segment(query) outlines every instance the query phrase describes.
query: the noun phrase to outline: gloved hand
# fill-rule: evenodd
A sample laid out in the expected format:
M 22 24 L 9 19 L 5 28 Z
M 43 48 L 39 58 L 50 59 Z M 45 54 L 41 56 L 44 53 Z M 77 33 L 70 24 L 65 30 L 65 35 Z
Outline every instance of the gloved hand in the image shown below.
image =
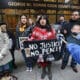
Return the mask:
M 56 38 L 57 36 L 57 40 L 61 40 L 63 38 L 64 40 L 64 35 L 60 33 L 61 34 L 57 34 Z

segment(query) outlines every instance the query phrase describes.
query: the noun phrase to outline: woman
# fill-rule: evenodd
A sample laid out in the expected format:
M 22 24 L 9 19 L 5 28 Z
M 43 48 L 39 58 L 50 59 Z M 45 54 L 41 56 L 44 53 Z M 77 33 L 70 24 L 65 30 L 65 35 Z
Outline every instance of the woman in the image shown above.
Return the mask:
M 29 38 L 30 41 L 32 41 L 32 40 L 50 40 L 50 39 L 55 39 L 56 38 L 56 33 L 55 30 L 50 26 L 49 21 L 48 19 L 47 16 L 44 15 L 40 16 L 39 20 L 37 21 L 36 26 L 34 28 L 31 35 L 31 38 Z M 41 65 L 42 68 L 42 75 L 41 75 L 41 79 L 43 80 L 45 78 L 46 74 L 48 74 L 48 78 L 49 78 L 49 80 L 52 80 L 52 73 L 51 73 L 51 62 L 48 61 L 44 61 L 44 62 L 39 62 L 39 65 Z M 40 55 L 40 58 L 41 58 L 41 55 Z M 42 61 L 43 61 L 43 60 Z
M 17 44 L 17 48 L 19 49 L 20 48 L 19 41 L 19 37 L 28 37 L 30 33 L 28 23 L 28 19 L 25 15 L 21 15 L 19 24 L 17 25 L 16 29 L 17 41 L 16 40 Z M 30 71 L 31 73 L 32 69 L 32 63 L 33 65 L 32 61 L 33 62 L 32 58 L 26 56 L 25 51 L 24 49 L 21 49 L 21 51 L 25 61 L 27 69 L 26 71 Z
M 19 37 L 21 37 L 25 36 L 24 33 L 28 27 L 28 20 L 27 16 L 23 15 L 21 15 L 20 18 L 20 20 L 16 28 L 16 39 L 17 45 L 16 46 L 18 50 L 20 48 L 19 41 Z
M 0 23 L 0 74 L 5 73 L 7 71 L 11 71 L 12 69 L 12 58 L 11 54 L 9 50 L 9 39 L 7 33 L 2 30 L 4 25 L 4 23 Z

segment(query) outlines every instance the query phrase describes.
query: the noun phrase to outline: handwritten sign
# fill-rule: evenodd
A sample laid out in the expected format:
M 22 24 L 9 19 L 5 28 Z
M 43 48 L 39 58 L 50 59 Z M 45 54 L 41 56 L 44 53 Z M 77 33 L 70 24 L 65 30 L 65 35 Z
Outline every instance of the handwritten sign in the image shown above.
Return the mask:
M 30 55 L 32 56 L 36 56 L 40 54 L 44 54 L 43 55 L 57 52 L 61 52 L 62 41 L 52 40 L 43 40 L 39 41 L 26 41 L 23 43 L 25 48 L 29 48 L 30 50 Z

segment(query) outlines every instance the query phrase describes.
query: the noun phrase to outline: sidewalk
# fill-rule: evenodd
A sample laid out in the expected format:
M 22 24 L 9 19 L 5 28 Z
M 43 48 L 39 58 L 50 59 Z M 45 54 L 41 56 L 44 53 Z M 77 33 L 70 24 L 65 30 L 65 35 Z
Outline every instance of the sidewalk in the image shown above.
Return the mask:
M 15 51 L 16 61 L 16 62 L 18 66 L 17 70 L 14 70 L 13 74 L 17 76 L 18 78 L 18 80 L 41 80 L 40 77 L 41 73 L 41 69 L 36 66 L 33 70 L 32 72 L 28 72 L 26 71 L 26 67 L 22 56 L 20 52 L 19 51 Z M 53 80 L 80 80 L 80 66 L 79 65 L 77 66 L 79 71 L 78 73 L 74 73 L 69 65 L 67 66 L 65 70 L 62 70 L 60 69 L 61 65 L 61 61 L 56 61 L 58 62 L 53 62 L 52 66 L 52 70 Z M 47 76 L 44 80 L 48 80 Z

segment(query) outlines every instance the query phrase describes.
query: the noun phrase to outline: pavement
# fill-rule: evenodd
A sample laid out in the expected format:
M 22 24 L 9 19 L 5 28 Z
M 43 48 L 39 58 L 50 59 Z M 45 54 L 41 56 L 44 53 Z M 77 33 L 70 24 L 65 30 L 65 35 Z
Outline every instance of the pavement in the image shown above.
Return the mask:
M 21 52 L 16 50 L 15 53 L 16 63 L 18 67 L 18 68 L 13 71 L 13 74 L 18 77 L 18 80 L 41 80 L 40 75 L 41 77 L 41 68 L 39 68 L 36 66 L 34 67 L 32 72 L 27 72 L 26 69 L 25 63 L 22 55 Z M 80 65 L 77 65 L 78 70 L 79 72 L 77 73 L 73 72 L 73 71 L 70 66 L 70 62 L 67 67 L 63 70 L 60 69 L 61 65 L 61 59 L 60 61 L 56 61 L 52 63 L 52 76 L 53 76 L 52 80 L 80 80 L 80 69 Z M 47 75 L 44 80 L 48 80 L 48 79 Z

